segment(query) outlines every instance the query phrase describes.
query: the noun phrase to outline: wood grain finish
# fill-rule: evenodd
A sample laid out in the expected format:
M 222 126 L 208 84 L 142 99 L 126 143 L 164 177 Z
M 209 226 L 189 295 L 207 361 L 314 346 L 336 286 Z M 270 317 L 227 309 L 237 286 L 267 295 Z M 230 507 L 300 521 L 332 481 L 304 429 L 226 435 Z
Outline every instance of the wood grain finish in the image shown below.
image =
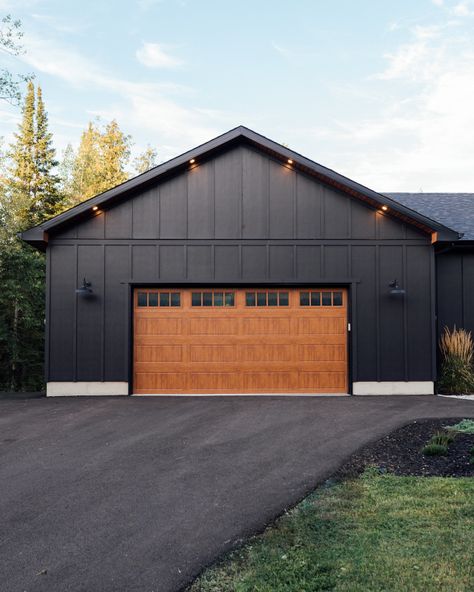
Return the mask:
M 134 303 L 134 394 L 191 393 L 348 393 L 347 334 L 347 292 L 343 292 L 343 306 L 300 307 L 299 289 L 283 290 L 289 294 L 289 306 L 248 307 L 245 302 L 245 290 L 235 290 L 235 305 L 226 307 L 191 307 L 191 290 L 172 290 L 181 294 L 181 307 L 138 307 L 138 292 L 152 292 L 157 290 L 135 290 Z

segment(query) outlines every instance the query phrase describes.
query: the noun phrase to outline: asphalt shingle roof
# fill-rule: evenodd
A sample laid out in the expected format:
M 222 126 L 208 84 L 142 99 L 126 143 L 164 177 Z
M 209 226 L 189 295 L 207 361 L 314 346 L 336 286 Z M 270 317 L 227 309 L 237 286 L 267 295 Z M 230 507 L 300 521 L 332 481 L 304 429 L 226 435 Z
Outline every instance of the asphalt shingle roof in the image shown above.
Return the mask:
M 403 205 L 454 230 L 464 234 L 461 240 L 474 240 L 474 193 L 386 193 L 387 196 L 397 201 Z

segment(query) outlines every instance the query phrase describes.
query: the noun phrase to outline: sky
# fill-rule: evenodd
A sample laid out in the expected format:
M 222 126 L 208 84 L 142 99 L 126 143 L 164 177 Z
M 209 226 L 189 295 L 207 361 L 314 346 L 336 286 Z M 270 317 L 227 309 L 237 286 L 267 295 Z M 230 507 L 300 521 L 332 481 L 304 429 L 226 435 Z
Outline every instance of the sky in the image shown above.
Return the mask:
M 59 158 L 68 142 L 76 147 L 88 122 L 99 116 L 104 122 L 115 118 L 122 129 L 133 137 L 135 154 L 150 145 L 157 149 L 160 163 L 239 125 L 244 125 L 377 191 L 451 191 L 474 192 L 474 0 L 273 0 L 200 0 L 0 0 L 0 15 L 10 14 L 23 22 L 25 53 L 15 59 L 0 55 L 0 66 L 22 73 L 33 72 L 42 89 Z M 19 121 L 20 110 L 3 102 L 0 106 L 0 135 L 9 143 Z

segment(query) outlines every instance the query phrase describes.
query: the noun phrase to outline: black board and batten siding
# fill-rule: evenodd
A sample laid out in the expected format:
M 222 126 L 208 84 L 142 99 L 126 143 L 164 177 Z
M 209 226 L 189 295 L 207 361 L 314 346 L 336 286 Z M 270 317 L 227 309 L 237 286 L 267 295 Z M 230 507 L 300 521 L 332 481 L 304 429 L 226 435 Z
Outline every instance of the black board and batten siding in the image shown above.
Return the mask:
M 130 342 L 130 284 L 248 284 L 271 283 L 345 285 L 349 287 L 352 306 L 351 377 L 353 381 L 434 380 L 434 253 L 428 236 L 300 173 L 249 147 L 241 146 L 230 150 L 176 176 L 160 182 L 88 220 L 50 236 L 48 255 L 51 282 L 49 304 L 50 325 L 48 381 L 127 381 L 129 377 L 128 361 Z M 84 276 L 92 283 L 94 297 L 89 299 L 77 298 L 74 291 Z M 388 283 L 396 278 L 407 291 L 406 298 L 390 298 Z

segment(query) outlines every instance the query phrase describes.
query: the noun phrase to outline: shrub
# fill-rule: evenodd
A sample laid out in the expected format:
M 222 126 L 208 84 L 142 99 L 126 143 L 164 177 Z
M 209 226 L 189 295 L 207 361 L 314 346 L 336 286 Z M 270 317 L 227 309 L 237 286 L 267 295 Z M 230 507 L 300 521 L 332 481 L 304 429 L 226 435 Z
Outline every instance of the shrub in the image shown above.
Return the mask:
M 452 331 L 446 326 L 440 340 L 440 348 L 443 359 L 441 369 L 441 375 L 438 386 L 439 391 L 452 394 L 462 394 L 474 392 L 474 372 L 473 368 L 474 352 L 474 345 L 471 334 L 463 329 L 457 329 L 455 326 Z
M 428 443 L 430 444 L 425 445 L 422 450 L 422 453 L 427 456 L 441 456 L 446 455 L 448 451 L 448 447 L 445 445 L 438 444 L 434 444 Z
M 437 432 L 429 439 L 429 444 L 436 444 L 447 447 L 454 441 L 455 435 L 454 433 L 444 432 Z
M 463 419 L 457 424 L 450 426 L 446 426 L 446 429 L 451 431 L 470 434 L 474 434 L 474 420 L 470 419 Z

